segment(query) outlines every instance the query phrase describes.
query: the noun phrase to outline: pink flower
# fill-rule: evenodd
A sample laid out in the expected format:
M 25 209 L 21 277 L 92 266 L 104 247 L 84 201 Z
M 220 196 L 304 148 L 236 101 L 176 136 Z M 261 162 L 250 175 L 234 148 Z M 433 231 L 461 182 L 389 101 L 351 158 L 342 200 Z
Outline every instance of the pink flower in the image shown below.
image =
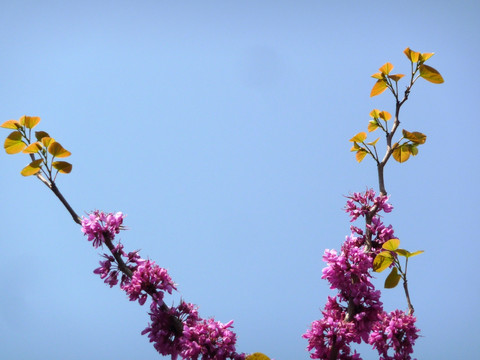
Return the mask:
M 182 349 L 180 355 L 185 359 L 198 359 L 200 355 L 202 359 L 209 360 L 224 360 L 229 359 L 242 360 L 245 356 L 242 354 L 237 354 L 235 350 L 236 336 L 229 328 L 232 328 L 233 321 L 223 324 L 212 319 L 195 322 L 192 326 L 185 325 L 183 335 L 181 339 Z
M 104 244 L 106 238 L 113 241 L 115 235 L 119 233 L 123 221 L 124 215 L 120 212 L 106 214 L 97 210 L 92 213 L 87 217 L 82 217 L 82 232 L 88 236 L 88 241 L 93 241 L 93 245 L 96 249 Z
M 138 266 L 133 273 L 131 280 L 123 286 L 123 290 L 128 294 L 131 301 L 139 300 L 139 302 L 142 306 L 146 300 L 148 295 L 154 296 L 158 296 L 160 300 L 163 298 L 163 292 L 167 292 L 171 294 L 174 289 L 176 290 L 176 288 L 166 269 L 162 268 L 155 264 L 155 262 L 148 260 L 136 260 L 139 265 Z
M 93 273 L 100 275 L 101 280 L 102 279 L 106 279 L 103 281 L 111 287 L 115 286 L 118 282 L 118 277 L 119 271 L 117 270 L 112 270 L 112 264 L 115 264 L 115 260 L 112 256 L 105 254 L 103 255 L 106 259 L 105 261 L 101 261 L 99 262 L 101 266 L 93 271 L 95 272 Z
M 370 280 L 374 255 L 380 251 L 382 243 L 394 237 L 392 226 L 385 227 L 378 213 L 382 211 L 389 212 L 394 208 L 388 203 L 388 196 L 377 196 L 373 190 L 368 190 L 364 193 L 355 193 L 349 197 L 345 209 L 350 215 L 352 221 L 368 214 L 372 215 L 371 222 L 365 226 L 371 233 L 372 248 L 366 253 L 365 240 L 365 231 L 355 226 L 351 226 L 352 234 L 347 237 L 339 252 L 326 249 L 323 258 L 327 265 L 322 271 L 322 279 L 326 279 L 330 284 L 330 289 L 336 289 L 339 293 L 334 297 L 329 297 L 322 314 L 323 318 L 313 322 L 310 329 L 302 336 L 308 340 L 308 349 L 311 353 L 310 357 L 314 359 L 329 359 L 333 356 L 337 359 L 360 359 L 359 354 L 350 350 L 351 343 L 359 343 L 363 341 L 371 344 L 378 349 L 384 360 L 410 359 L 409 355 L 418 330 L 413 325 L 414 321 L 398 310 L 390 315 L 386 316 L 380 298 L 380 291 L 376 290 Z M 396 357 L 392 358 L 387 355 L 388 349 L 394 349 Z
M 151 322 L 146 329 L 142 330 L 142 335 L 148 334 L 149 341 L 153 343 L 156 350 L 161 354 L 167 356 L 171 356 L 172 360 L 176 360 L 182 349 L 182 333 L 178 333 L 173 325 L 172 320 L 173 317 L 181 320 L 185 326 L 193 326 L 199 319 L 197 311 L 194 305 L 182 301 L 178 307 L 172 307 L 166 312 L 162 307 L 163 303 L 154 301 L 149 308 L 151 309 L 150 316 Z
M 384 311 L 381 315 L 381 319 L 375 325 L 368 341 L 378 352 L 383 360 L 411 360 L 410 354 L 413 353 L 413 347 L 418 336 L 419 329 L 415 325 L 416 319 L 414 316 L 405 314 L 403 311 L 397 310 L 387 314 Z M 393 355 L 389 355 L 389 350 L 393 350 Z

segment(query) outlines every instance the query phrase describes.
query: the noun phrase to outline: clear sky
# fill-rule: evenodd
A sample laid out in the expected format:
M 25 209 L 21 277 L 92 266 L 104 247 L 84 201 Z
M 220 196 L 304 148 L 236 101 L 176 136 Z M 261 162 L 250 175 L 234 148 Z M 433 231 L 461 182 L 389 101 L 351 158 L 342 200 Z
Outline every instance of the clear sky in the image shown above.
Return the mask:
M 410 294 L 422 332 L 414 354 L 420 359 L 474 359 L 480 351 L 478 253 L 479 173 L 478 146 L 479 122 L 476 108 L 479 100 L 478 63 L 480 56 L 480 3 L 476 1 L 162 1 L 3 1 L 0 7 L 0 122 L 26 115 L 42 117 L 39 129 L 47 131 L 72 152 L 73 173 L 57 178 L 58 187 L 80 215 L 94 209 L 126 212 L 129 230 L 120 235 L 127 250 L 141 249 L 141 254 L 169 270 L 184 299 L 200 306 L 200 315 L 225 322 L 234 319 L 239 352 L 262 352 L 278 360 L 309 359 L 302 336 L 312 321 L 320 318 L 327 296 L 335 294 L 321 278 L 322 256 L 325 248 L 338 248 L 350 232 L 348 215 L 342 211 L 347 193 L 378 186 L 373 160 L 356 163 L 348 139 L 366 128 L 373 107 L 393 112 L 393 98 L 386 93 L 374 98 L 368 97 L 374 80 L 369 76 L 388 60 L 395 65 L 394 73 L 410 71 L 404 48 L 436 53 L 428 63 L 440 71 L 446 81 L 441 86 L 418 80 L 401 114 L 402 126 L 429 136 L 418 157 L 404 164 L 388 163 L 385 183 L 395 210 L 384 218 L 408 250 L 426 250 L 409 263 Z M 148 321 L 147 307 L 130 302 L 118 288 L 110 289 L 91 271 L 98 266 L 99 252 L 91 247 L 57 199 L 38 180 L 19 175 L 28 157 L 0 155 L 1 216 L 0 359 L 147 359 L 160 357 L 141 333 Z M 382 291 L 385 310 L 407 309 L 401 287 Z M 376 283 L 381 289 L 386 274 L 379 274 Z M 363 359 L 376 359 L 375 353 L 367 350 Z

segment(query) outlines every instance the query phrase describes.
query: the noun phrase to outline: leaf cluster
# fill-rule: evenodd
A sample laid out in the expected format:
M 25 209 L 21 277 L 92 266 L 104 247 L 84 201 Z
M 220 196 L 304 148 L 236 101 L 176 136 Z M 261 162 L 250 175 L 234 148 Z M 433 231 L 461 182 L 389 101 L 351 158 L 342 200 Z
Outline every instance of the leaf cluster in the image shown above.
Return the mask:
M 437 70 L 430 66 L 424 64 L 428 59 L 432 57 L 435 53 L 421 53 L 414 51 L 407 47 L 404 51 L 404 53 L 411 63 L 411 68 L 412 70 L 411 75 L 415 82 L 418 77 L 421 77 L 428 81 L 436 84 L 440 84 L 444 82 L 443 78 Z M 370 95 L 370 97 L 376 96 L 382 93 L 387 89 L 389 89 L 393 92 L 398 94 L 398 81 L 404 77 L 404 74 L 390 74 L 394 66 L 388 62 L 379 68 L 379 72 L 375 73 L 371 77 L 377 80 L 372 89 Z
M 7 154 L 16 154 L 21 152 L 30 155 L 32 161 L 27 166 L 22 169 L 21 174 L 25 176 L 37 175 L 41 172 L 53 183 L 58 173 L 69 174 L 72 169 L 72 164 L 65 161 L 56 161 L 55 158 L 66 158 L 72 154 L 47 133 L 43 131 L 35 131 L 32 139 L 32 130 L 41 121 L 40 117 L 27 116 L 23 116 L 18 120 L 9 120 L 3 123 L 0 127 L 14 130 L 6 138 L 4 144 L 4 148 Z
M 384 284 L 385 288 L 393 288 L 397 286 L 400 279 L 402 278 L 406 282 L 408 259 L 424 252 L 423 250 L 416 251 L 412 253 L 404 249 L 399 249 L 400 239 L 390 239 L 382 245 L 383 251 L 376 255 L 373 262 L 373 270 L 376 272 L 383 272 L 386 268 L 393 267 L 390 273 L 387 277 Z M 405 266 L 405 270 L 403 271 L 397 256 L 406 257 Z
M 372 89 L 370 95 L 372 97 L 381 94 L 388 88 L 396 99 L 396 105 L 394 121 L 390 130 L 387 123 L 393 116 L 388 112 L 375 109 L 370 112 L 370 118 L 367 128 L 368 132 L 373 132 L 380 128 L 385 134 L 387 141 L 387 151 L 383 159 L 379 158 L 376 145 L 380 138 L 370 142 L 366 142 L 367 136 L 367 132 L 361 132 L 352 137 L 349 141 L 354 143 L 350 151 L 356 152 L 356 159 L 359 163 L 364 159 L 366 155 L 371 155 L 378 164 L 385 164 L 391 155 L 397 161 L 401 163 L 407 161 L 410 157 L 418 155 L 418 146 L 423 145 L 426 141 L 426 135 L 420 132 L 410 132 L 406 130 L 402 130 L 402 136 L 399 140 L 392 144 L 392 139 L 400 123 L 398 118 L 401 105 L 406 101 L 413 85 L 420 76 L 430 82 L 437 84 L 444 83 L 443 78 L 437 70 L 424 64 L 435 53 L 420 53 L 407 48 L 404 51 L 411 64 L 410 82 L 406 88 L 403 100 L 399 100 L 398 82 L 406 75 L 402 74 L 390 74 L 394 66 L 388 62 L 379 68 L 379 71 L 371 76 L 377 80 Z

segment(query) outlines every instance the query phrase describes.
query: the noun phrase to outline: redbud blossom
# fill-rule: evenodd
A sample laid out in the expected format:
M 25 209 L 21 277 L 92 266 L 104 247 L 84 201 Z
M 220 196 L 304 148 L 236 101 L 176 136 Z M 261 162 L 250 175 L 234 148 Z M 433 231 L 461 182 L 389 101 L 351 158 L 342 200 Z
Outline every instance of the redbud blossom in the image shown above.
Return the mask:
M 330 284 L 330 289 L 338 289 L 338 296 L 329 297 L 322 314 L 324 318 L 313 322 L 310 329 L 302 336 L 308 340 L 307 349 L 311 352 L 310 357 L 314 359 L 331 359 L 333 354 L 337 360 L 361 360 L 359 354 L 350 350 L 351 343 L 365 342 L 371 344 L 382 355 L 381 360 L 409 360 L 418 331 L 414 325 L 416 318 L 397 310 L 389 314 L 384 313 L 379 292 L 370 281 L 373 261 L 376 254 L 381 251 L 381 245 L 394 237 L 392 226 L 384 226 L 379 215 L 379 211 L 391 212 L 393 208 L 388 202 L 388 196 L 376 196 L 374 190 L 368 190 L 364 193 L 355 193 L 349 197 L 345 209 L 350 215 L 352 222 L 369 214 L 371 218 L 371 223 L 366 225 L 371 234 L 372 248 L 366 251 L 364 230 L 351 225 L 352 234 L 347 237 L 339 252 L 326 249 L 323 258 L 327 265 L 322 271 L 322 279 L 326 279 Z M 393 356 L 388 355 L 389 350 L 393 352 Z
M 82 217 L 82 232 L 88 236 L 88 241 L 93 241 L 93 245 L 96 249 L 104 244 L 106 237 L 110 240 L 114 239 L 115 235 L 119 233 L 123 221 L 124 215 L 120 212 L 106 214 L 97 210 L 89 215 L 88 217 Z

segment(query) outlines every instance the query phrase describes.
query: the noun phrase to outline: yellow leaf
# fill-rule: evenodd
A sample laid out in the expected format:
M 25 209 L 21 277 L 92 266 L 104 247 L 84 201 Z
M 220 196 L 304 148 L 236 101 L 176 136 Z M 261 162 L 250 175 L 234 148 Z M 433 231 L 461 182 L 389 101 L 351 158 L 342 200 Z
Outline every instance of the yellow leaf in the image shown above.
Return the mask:
M 402 74 L 396 74 L 394 75 L 388 75 L 389 78 L 396 82 L 400 80 L 400 79 L 404 77 L 404 75 Z
M 258 353 L 254 353 L 247 356 L 245 360 L 270 360 L 270 358 L 264 354 L 262 353 L 256 352 Z
M 376 109 L 373 109 L 370 113 L 369 115 L 371 115 L 369 116 L 375 119 L 380 117 L 379 116 L 380 110 Z
M 17 130 L 18 129 L 22 127 L 22 125 L 16 120 L 9 120 L 5 122 L 0 126 L 0 127 L 4 128 Z
M 19 131 L 15 131 L 11 133 L 10 133 L 6 139 L 4 143 L 4 148 L 7 154 L 15 154 L 21 152 L 27 145 L 22 141 L 23 137 L 21 133 Z
M 52 143 L 56 141 L 52 138 L 48 136 L 43 136 L 41 139 L 41 141 L 45 147 L 47 147 Z
M 420 61 L 424 62 L 434 55 L 434 53 L 422 53 L 419 58 Z
M 427 136 L 419 132 L 413 132 L 411 133 L 405 130 L 402 130 L 403 136 L 405 138 L 417 144 L 424 144 L 426 141 Z
M 393 261 L 393 257 L 389 251 L 383 251 L 378 254 L 375 258 L 373 262 L 373 270 L 376 272 L 381 272 L 387 268 L 391 265 Z
M 435 69 L 427 65 L 422 64 L 419 68 L 420 72 L 420 76 L 427 80 L 428 81 L 436 84 L 440 84 L 444 82 L 444 80 L 440 73 Z
M 404 53 L 411 62 L 414 63 L 418 62 L 420 54 L 420 53 L 414 51 L 407 47 L 404 51 Z
M 49 137 L 49 134 L 44 131 L 36 131 L 35 134 L 36 139 L 39 141 L 40 141 L 45 137 Z
M 387 84 L 385 80 L 377 80 L 377 81 L 373 87 L 370 94 L 370 97 L 376 96 L 384 92 L 387 88 Z
M 21 171 L 21 175 L 26 176 L 30 176 L 35 174 L 39 172 L 43 161 L 42 159 L 38 159 L 33 161 L 28 165 Z
M 403 145 L 402 145 L 394 148 L 392 155 L 396 161 L 402 163 L 408 160 L 410 156 L 410 152 L 407 146 Z
M 71 155 L 71 153 L 62 147 L 61 144 L 55 141 L 54 140 L 48 147 L 48 152 L 54 156 L 55 157 L 64 158 L 62 157 L 67 157 Z
M 408 257 L 409 257 L 410 254 L 411 253 L 404 249 L 396 249 L 395 252 L 397 254 L 401 256 Z
M 391 116 L 392 115 L 388 112 L 386 111 L 382 111 L 379 113 L 379 117 L 386 121 L 390 120 Z
M 367 145 L 375 146 L 378 141 L 380 138 L 377 138 L 377 139 L 371 142 L 367 143 Z
M 361 143 L 367 138 L 367 134 L 365 132 L 361 132 L 357 134 L 348 141 L 353 142 Z
M 31 154 L 36 153 L 40 150 L 41 150 L 43 146 L 42 145 L 40 142 L 35 142 L 26 147 L 23 151 L 23 153 L 27 153 Z
M 388 75 L 393 68 L 394 67 L 391 63 L 387 62 L 381 67 L 379 69 L 380 72 L 385 75 Z
M 386 250 L 393 251 L 397 249 L 400 243 L 400 240 L 398 239 L 391 239 L 387 241 L 382 245 L 382 248 Z
M 393 288 L 397 286 L 401 277 L 402 276 L 398 274 L 398 271 L 396 267 L 393 267 L 391 272 L 386 279 L 384 287 L 387 288 Z
M 423 250 L 418 250 L 420 251 L 416 251 L 414 252 L 409 254 L 409 257 L 412 257 L 420 254 L 424 252 Z
M 368 125 L 368 128 L 367 128 L 369 132 L 373 132 L 374 131 L 379 127 L 377 121 L 375 120 L 371 120 Z
M 368 153 L 365 149 L 361 148 L 363 149 L 359 149 L 356 154 L 356 158 L 357 162 L 359 162 L 360 163 Z
M 361 148 L 355 141 L 351 149 L 350 148 L 351 153 L 352 151 L 356 151 Z
M 379 79 L 379 80 L 384 78 L 384 75 L 381 73 L 376 73 L 370 76 L 373 78 L 378 79 Z
M 69 163 L 64 161 L 56 161 L 52 163 L 52 165 L 58 172 L 66 174 L 71 172 L 72 170 L 72 164 Z
M 25 127 L 31 129 L 37 125 L 40 121 L 40 117 L 36 117 L 24 116 L 24 123 Z

